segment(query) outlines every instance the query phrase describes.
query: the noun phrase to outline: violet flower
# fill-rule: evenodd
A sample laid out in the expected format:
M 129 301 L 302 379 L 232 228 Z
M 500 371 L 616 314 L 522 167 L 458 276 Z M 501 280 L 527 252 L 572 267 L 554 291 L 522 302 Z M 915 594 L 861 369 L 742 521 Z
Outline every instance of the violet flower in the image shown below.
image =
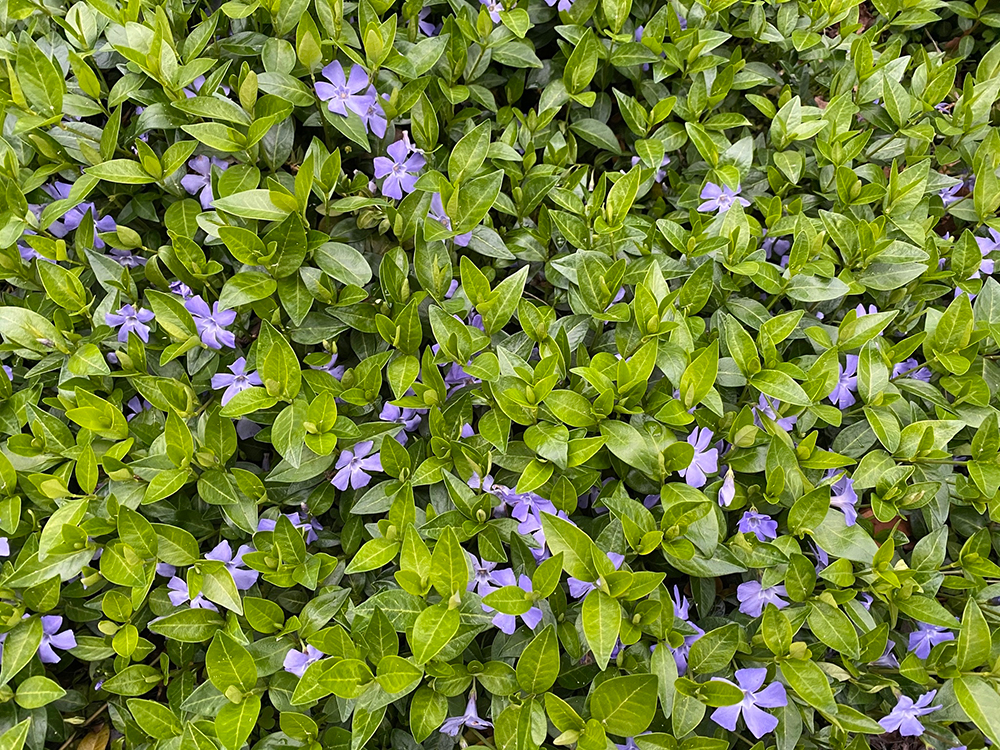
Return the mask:
M 380 138 L 384 137 L 387 125 L 385 115 L 379 103 L 376 89 L 371 85 L 367 71 L 361 66 L 356 64 L 352 66 L 349 77 L 345 75 L 343 67 L 339 61 L 334 61 L 322 69 L 327 82 L 319 81 L 315 86 L 317 96 L 322 100 L 328 102 L 328 109 L 334 113 L 347 118 L 349 110 L 356 113 L 362 120 L 366 128 Z
M 792 245 L 791 240 L 786 237 L 775 237 L 767 236 L 767 232 L 765 229 L 762 246 L 765 251 L 765 256 L 769 261 L 773 257 L 779 259 L 781 267 L 786 267 L 789 259 L 789 255 Z
M 472 578 L 467 586 L 469 591 L 475 590 L 480 597 L 484 597 L 496 590 L 496 588 L 493 584 L 492 574 L 498 563 L 486 560 L 481 560 L 473 555 L 469 554 L 470 561 L 472 566 Z
M 315 662 L 319 661 L 325 654 L 315 647 L 307 644 L 301 651 L 291 650 L 286 654 L 283 663 L 284 670 L 300 678 L 302 678 L 308 667 Z
M 238 590 L 247 590 L 255 584 L 259 576 L 259 572 L 245 568 L 242 560 L 244 555 L 254 551 L 254 547 L 250 545 L 241 545 L 234 556 L 230 543 L 224 539 L 210 552 L 205 555 L 206 559 L 224 563 L 226 568 L 232 576 Z
M 453 737 L 458 737 L 464 728 L 480 730 L 486 729 L 493 726 L 491 722 L 480 717 L 477 712 L 476 701 L 476 692 L 474 690 L 470 692 L 465 713 L 459 716 L 447 718 L 441 725 L 440 730 L 442 733 Z
M 228 366 L 230 373 L 218 373 L 212 376 L 211 381 L 212 388 L 216 390 L 225 389 L 221 401 L 224 407 L 236 394 L 255 386 L 262 386 L 263 382 L 257 372 L 248 373 L 245 371 L 246 361 L 244 357 L 240 357 Z
M 382 193 L 386 198 L 401 199 L 404 193 L 410 193 L 414 190 L 419 171 L 425 166 L 426 160 L 421 153 L 409 153 L 406 143 L 400 140 L 389 145 L 387 149 L 388 157 L 379 156 L 374 159 L 375 176 L 380 179 L 385 178 L 381 188 Z
M 498 587 L 509 586 L 516 586 L 529 594 L 532 590 L 532 583 L 530 578 L 523 574 L 516 578 L 513 571 L 508 568 L 493 572 L 493 581 Z M 503 614 L 498 612 L 493 619 L 493 624 L 506 634 L 510 635 L 514 633 L 516 628 L 516 616 Z M 532 630 L 541 622 L 543 615 L 541 609 L 533 605 L 529 610 L 520 616 L 523 622 Z
M 98 232 L 114 232 L 117 228 L 117 223 L 109 216 L 98 218 L 98 213 L 93 202 L 83 202 L 69 209 L 58 219 L 49 225 L 48 230 L 55 237 L 62 238 L 78 228 L 88 211 L 92 212 L 95 220 L 94 228 L 93 243 L 95 249 L 101 249 L 105 247 L 105 243 L 98 237 Z M 42 189 L 51 197 L 56 200 L 68 200 L 73 186 L 65 182 L 57 181 L 50 185 L 44 185 Z M 39 216 L 43 207 L 39 205 L 32 205 L 28 207 Z
M 170 281 L 169 287 L 170 291 L 186 300 L 194 296 L 193 291 L 186 284 L 179 280 Z
M 895 644 L 890 638 L 887 642 L 883 655 L 871 663 L 874 666 L 882 667 L 892 669 L 898 669 L 900 665 L 898 660 L 893 653 L 893 651 Z
M 315 519 L 310 518 L 306 516 L 301 516 L 297 511 L 289 514 L 284 514 L 296 529 L 305 530 L 305 542 L 311 543 L 318 540 L 318 532 L 323 530 L 323 526 Z M 276 526 L 276 521 L 273 519 L 264 518 L 259 520 L 257 528 L 258 532 L 270 531 L 273 532 Z
M 220 159 L 203 155 L 199 155 L 192 158 L 188 163 L 188 168 L 193 171 L 181 178 L 181 185 L 189 195 L 197 195 L 202 208 L 207 211 L 213 206 L 213 193 L 211 183 L 212 165 L 221 170 L 227 169 L 228 163 Z
M 344 449 L 338 457 L 335 467 L 338 471 L 331 482 L 338 490 L 345 491 L 349 486 L 356 490 L 367 486 L 371 480 L 370 472 L 383 472 L 379 452 L 369 456 L 373 447 L 373 441 L 363 441 L 355 444 L 351 449 Z
M 339 381 L 343 376 L 346 369 L 344 366 L 335 366 L 339 355 L 336 353 L 332 353 L 328 362 L 324 365 L 314 365 L 310 366 L 312 369 L 326 372 Z
M 1000 250 L 1000 232 L 989 227 L 990 238 L 975 237 L 976 241 L 982 256 L 980 267 L 970 278 L 980 278 L 982 274 L 993 275 L 995 268 L 995 261 L 988 257 L 990 253 Z
M 683 676 L 686 672 L 690 650 L 694 642 L 704 635 L 705 631 L 689 619 L 690 602 L 681 593 L 678 587 L 674 586 L 673 596 L 675 617 L 681 620 L 696 631 L 691 635 L 684 635 L 683 643 L 679 646 L 671 649 L 679 675 Z
M 776 410 L 780 405 L 781 401 L 773 400 L 763 394 L 760 394 L 758 404 L 752 408 L 755 423 L 759 428 L 763 429 L 763 425 L 760 418 L 761 414 L 774 421 L 779 428 L 786 432 L 790 432 L 796 423 L 798 416 L 792 415 L 782 417 Z
M 139 255 L 134 254 L 127 250 L 116 248 L 111 248 L 109 253 L 112 258 L 121 265 L 126 268 L 134 268 L 146 265 L 147 259 Z
M 857 520 L 857 512 L 855 506 L 858 500 L 857 494 L 854 489 L 853 480 L 845 474 L 831 486 L 831 497 L 830 506 L 839 510 L 844 514 L 847 527 L 855 525 Z M 834 479 L 840 472 L 831 468 L 825 476 L 824 480 Z
M 190 600 L 189 607 L 196 608 L 209 609 L 218 612 L 217 607 L 200 593 L 191 598 L 187 582 L 179 577 L 175 576 L 168 581 L 168 597 L 171 603 L 175 606 L 179 606 L 185 602 Z
M 128 410 L 127 419 L 129 421 L 143 412 L 153 408 L 151 404 L 142 397 L 137 395 L 132 398 L 127 402 L 126 406 Z
M 130 304 L 122 306 L 116 313 L 106 313 L 105 318 L 107 325 L 118 329 L 118 342 L 127 343 L 129 334 L 134 332 L 144 343 L 148 343 L 150 328 L 146 324 L 153 320 L 154 312 L 140 308 L 136 308 Z
M 841 410 L 845 409 L 856 403 L 855 393 L 857 389 L 857 372 L 858 356 L 848 354 L 846 358 L 846 365 L 839 365 L 839 376 L 837 384 L 828 396 L 829 400 Z
M 745 534 L 754 533 L 760 541 L 764 541 L 777 538 L 777 522 L 767 515 L 758 513 L 754 510 L 747 510 L 738 523 L 738 528 L 741 533 Z
M 728 211 L 737 201 L 746 208 L 750 205 L 750 200 L 740 197 L 741 187 L 737 186 L 735 191 L 727 186 L 720 186 L 710 182 L 701 191 L 700 196 L 704 202 L 698 206 L 698 211 L 704 212 L 715 211 L 722 213 Z
M 733 472 L 730 468 L 726 472 L 723 484 L 718 493 L 718 502 L 721 507 L 729 507 L 732 503 L 735 497 L 735 481 Z
M 428 6 L 424 6 L 419 12 L 417 17 L 418 29 L 425 35 L 430 37 L 437 36 L 441 27 L 427 20 L 430 16 L 432 9 Z
M 919 718 L 942 708 L 942 706 L 929 706 L 936 694 L 936 689 L 924 694 L 915 702 L 909 697 L 901 694 L 896 705 L 889 714 L 878 722 L 886 732 L 898 731 L 901 736 L 919 736 L 923 734 L 925 729 Z
M 237 314 L 235 310 L 220 310 L 218 301 L 214 302 L 211 310 L 202 296 L 196 296 L 184 302 L 184 306 L 191 314 L 195 322 L 197 331 L 203 344 L 212 349 L 235 348 L 235 334 L 225 329 L 235 321 Z
M 55 653 L 54 649 L 67 650 L 77 647 L 77 643 L 74 633 L 69 629 L 59 632 L 63 622 L 63 617 L 56 615 L 47 615 L 41 617 L 43 633 L 37 652 L 41 661 L 46 664 L 54 664 L 60 662 L 60 656 Z
M 933 647 L 939 644 L 954 640 L 955 636 L 950 630 L 926 623 L 918 622 L 917 629 L 909 634 L 908 645 L 908 650 L 921 659 L 927 659 Z
M 863 303 L 859 303 L 855 309 L 856 314 L 858 318 L 878 313 L 877 307 L 873 304 L 868 305 L 867 310 Z
M 550 7 L 558 5 L 557 10 L 560 12 L 568 12 L 572 7 L 574 0 L 545 0 L 546 4 Z
M 781 610 L 789 604 L 779 597 L 787 596 L 785 585 L 778 585 L 765 589 L 759 581 L 754 580 L 740 584 L 737 589 L 737 598 L 740 603 L 739 611 L 754 618 L 760 617 L 766 604 L 771 603 Z
M 909 358 L 895 365 L 892 372 L 893 379 L 904 376 L 925 382 L 930 382 L 932 373 L 928 367 L 921 367 L 919 361 L 915 358 Z
M 501 19 L 500 15 L 505 9 L 501 0 L 479 0 L 480 4 L 484 6 L 494 24 L 500 23 Z
M 450 217 L 446 213 L 443 205 L 443 201 L 440 193 L 434 193 L 431 198 L 430 208 L 427 215 L 443 225 L 446 229 L 451 230 L 452 224 Z M 472 236 L 471 231 L 452 238 L 456 245 L 463 247 L 468 246 Z M 457 281 L 452 282 L 457 286 Z
M 777 718 L 761 709 L 783 707 L 788 705 L 786 690 L 783 684 L 774 682 L 762 689 L 767 672 L 766 668 L 738 669 L 735 674 L 739 689 L 743 692 L 743 700 L 738 704 L 717 708 L 711 715 L 711 719 L 719 725 L 734 732 L 741 713 L 747 727 L 755 738 L 759 739 L 775 730 L 779 722 Z M 731 681 L 719 678 L 713 678 L 733 685 Z
M 948 206 L 963 199 L 959 194 L 965 186 L 963 181 L 955 184 L 939 190 L 938 194 L 942 201 L 944 206 Z
M 657 183 L 662 183 L 666 176 L 665 168 L 671 161 L 668 155 L 665 154 L 663 158 L 660 167 L 655 171 L 654 180 Z M 637 156 L 633 156 L 631 159 L 631 165 L 634 167 L 638 165 L 642 162 L 641 158 Z M 559 10 L 563 10 L 561 6 Z M 551 5 L 554 3 L 548 3 Z
M 714 436 L 713 432 L 707 428 L 701 428 L 695 427 L 686 441 L 694 447 L 694 455 L 689 466 L 679 471 L 680 476 L 684 479 L 689 486 L 699 488 L 705 485 L 707 480 L 707 474 L 718 472 L 718 449 L 709 447 Z
M 568 587 L 570 595 L 575 599 L 581 599 L 596 588 L 596 583 L 583 581 L 569 576 L 568 581 Z M 624 561 L 624 556 L 614 552 L 608 552 L 607 556 L 614 566 L 615 570 L 619 570 Z
M 512 506 L 512 517 L 522 522 L 526 522 L 531 514 L 537 516 L 542 512 L 549 513 L 555 515 L 557 511 L 553 503 L 532 492 L 520 494 L 514 493 L 509 499 Z
M 403 425 L 403 430 L 396 435 L 396 439 L 405 446 L 408 438 L 407 433 L 415 431 L 422 421 L 422 416 L 416 409 L 406 408 L 401 408 L 390 403 L 385 403 L 379 415 L 379 419 L 388 422 L 395 422 Z

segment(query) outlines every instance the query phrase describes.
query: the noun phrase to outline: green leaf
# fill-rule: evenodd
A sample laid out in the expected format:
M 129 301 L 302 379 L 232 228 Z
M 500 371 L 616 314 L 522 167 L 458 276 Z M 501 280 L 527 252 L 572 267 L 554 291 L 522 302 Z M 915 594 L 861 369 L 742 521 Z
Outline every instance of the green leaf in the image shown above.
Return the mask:
M 47 705 L 63 697 L 67 693 L 59 684 L 44 676 L 36 675 L 27 679 L 18 686 L 15 696 L 15 702 L 24 709 L 36 709 Z
M 622 616 L 622 608 L 613 598 L 596 587 L 586 597 L 583 604 L 581 615 L 583 630 L 598 666 L 602 671 L 607 668 L 611 654 L 618 640 Z
M 454 609 L 449 609 L 445 603 L 433 605 L 422 611 L 416 620 L 408 637 L 415 662 L 419 665 L 425 664 L 441 651 L 458 631 L 461 621 L 458 611 Z
M 230 686 L 236 686 L 243 692 L 248 692 L 257 682 L 257 672 L 252 656 L 245 648 L 229 635 L 219 632 L 215 636 L 206 653 L 206 666 L 210 682 L 221 692 L 225 693 Z
M 539 632 L 523 651 L 518 659 L 516 669 L 517 681 L 522 690 L 531 694 L 543 694 L 554 685 L 560 670 L 560 658 L 557 638 L 553 626 L 548 625 Z
M 650 674 L 637 674 L 621 677 L 611 678 L 600 683 L 591 696 L 590 701 L 591 714 L 604 728 L 607 732 L 625 737 L 633 737 L 647 730 L 652 722 L 657 704 L 657 676 Z

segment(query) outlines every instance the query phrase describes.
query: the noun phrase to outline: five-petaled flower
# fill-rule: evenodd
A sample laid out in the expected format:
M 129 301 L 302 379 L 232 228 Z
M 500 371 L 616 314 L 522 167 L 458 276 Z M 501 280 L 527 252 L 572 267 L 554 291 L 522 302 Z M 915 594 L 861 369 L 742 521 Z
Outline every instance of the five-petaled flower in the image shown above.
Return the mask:
M 288 652 L 284 658 L 283 665 L 284 670 L 301 678 L 307 669 L 311 664 L 320 660 L 325 654 L 313 645 L 307 645 L 300 651 L 293 649 Z
M 718 708 L 710 715 L 714 722 L 731 731 L 735 731 L 738 720 L 741 714 L 746 725 L 755 738 L 759 739 L 775 730 L 779 722 L 777 718 L 761 709 L 783 707 L 788 705 L 787 695 L 784 685 L 775 681 L 763 688 L 767 670 L 762 668 L 736 670 L 735 675 L 738 688 L 743 692 L 743 700 L 739 703 Z M 733 684 L 731 681 L 720 678 L 712 678 Z
M 698 489 L 705 485 L 707 480 L 707 475 L 718 471 L 718 449 L 709 447 L 714 437 L 714 433 L 707 428 L 701 428 L 695 427 L 686 441 L 694 447 L 694 454 L 689 465 L 679 471 L 680 476 L 684 478 L 687 484 Z
M 856 400 L 854 394 L 857 389 L 857 375 L 858 355 L 846 355 L 846 365 L 839 365 L 839 375 L 836 385 L 829 395 L 829 400 L 842 410 L 854 404 Z
M 206 559 L 224 563 L 226 568 L 232 576 L 237 589 L 246 590 L 252 587 L 256 582 L 260 572 L 246 568 L 243 562 L 243 555 L 255 551 L 252 545 L 241 545 L 235 555 L 230 544 L 227 540 L 223 540 L 211 551 L 205 555 Z
M 221 309 L 218 301 L 214 302 L 211 308 L 201 296 L 195 296 L 185 301 L 184 305 L 191 315 L 195 323 L 198 334 L 203 344 L 212 349 L 235 348 L 235 334 L 225 329 L 235 321 L 237 314 L 235 310 Z
M 741 187 L 737 186 L 735 190 L 726 185 L 720 186 L 710 182 L 701 190 L 700 196 L 703 201 L 698 207 L 698 211 L 703 212 L 715 211 L 721 213 L 727 212 L 737 201 L 745 208 L 750 205 L 750 201 L 740 196 Z
M 128 341 L 129 334 L 134 332 L 144 343 L 148 343 L 150 328 L 147 324 L 154 319 L 154 312 L 140 308 L 136 308 L 130 304 L 126 304 L 115 313 L 106 313 L 105 318 L 107 325 L 118 329 L 118 341 L 124 343 Z
M 916 630 L 909 634 L 908 643 L 908 650 L 921 659 L 927 659 L 933 647 L 942 643 L 954 640 L 955 636 L 950 630 L 936 625 L 918 622 Z
M 214 196 L 211 183 L 212 167 L 217 167 L 220 171 L 225 169 L 229 166 L 227 162 L 214 157 L 210 158 L 204 155 L 199 155 L 192 158 L 187 165 L 192 171 L 181 179 L 181 185 L 189 195 L 197 195 L 202 208 L 207 211 L 212 208 Z
M 63 617 L 55 615 L 46 615 L 41 617 L 43 633 L 37 652 L 42 663 L 51 664 L 57 663 L 61 660 L 59 655 L 55 653 L 54 649 L 67 650 L 75 648 L 78 644 L 75 635 L 71 629 L 59 631 L 63 624 Z
M 385 178 L 380 191 L 385 197 L 397 199 L 401 199 L 405 193 L 413 193 L 417 180 L 419 171 L 425 166 L 426 160 L 422 153 L 417 152 L 411 153 L 405 141 L 399 140 L 391 144 L 387 149 L 388 157 L 379 156 L 374 159 L 375 176 L 380 179 Z
M 936 695 L 936 689 L 921 695 L 915 703 L 911 697 L 903 695 L 899 696 L 896 706 L 879 723 L 886 732 L 898 731 L 901 736 L 921 736 L 926 729 L 918 718 L 927 715 L 942 708 L 941 704 L 935 707 L 930 705 Z
M 765 589 L 759 581 L 754 580 L 740 584 L 737 588 L 737 597 L 740 604 L 739 609 L 741 613 L 754 617 L 760 617 L 766 604 L 773 604 L 780 610 L 789 604 L 779 597 L 787 596 L 785 585 L 777 585 Z
M 362 66 L 356 64 L 352 66 L 349 76 L 345 75 L 342 64 L 338 61 L 333 61 L 322 69 L 323 76 L 328 80 L 315 83 L 316 95 L 322 100 L 327 102 L 329 111 L 347 118 L 349 110 L 361 118 L 367 129 L 380 138 L 384 137 L 387 125 L 385 115 L 379 102 L 377 91 L 371 83 L 368 74 Z
M 367 486 L 371 482 L 371 472 L 379 472 L 383 471 L 379 453 L 371 454 L 373 446 L 373 441 L 363 441 L 355 444 L 351 449 L 342 450 L 334 467 L 338 470 L 331 482 L 339 490 L 346 490 L 349 486 L 353 489 L 359 489 Z
M 216 390 L 225 389 L 221 401 L 222 405 L 226 405 L 236 394 L 255 386 L 262 386 L 263 382 L 257 372 L 248 373 L 245 371 L 246 361 L 244 357 L 240 357 L 227 367 L 231 373 L 218 373 L 212 376 L 211 381 L 212 388 Z
M 767 515 L 758 513 L 756 510 L 747 510 L 738 523 L 738 528 L 740 532 L 745 534 L 754 533 L 760 541 L 765 541 L 777 538 L 777 522 Z

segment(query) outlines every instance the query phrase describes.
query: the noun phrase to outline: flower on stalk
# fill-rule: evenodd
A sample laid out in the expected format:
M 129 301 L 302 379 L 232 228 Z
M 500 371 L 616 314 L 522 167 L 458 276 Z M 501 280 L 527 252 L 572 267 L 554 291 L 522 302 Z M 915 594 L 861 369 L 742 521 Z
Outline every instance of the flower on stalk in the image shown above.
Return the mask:
M 930 624 L 918 622 L 917 629 L 909 634 L 908 645 L 908 650 L 921 659 L 927 659 L 934 646 L 954 640 L 955 636 L 950 630 Z
M 254 551 L 254 546 L 245 544 L 240 546 L 236 554 L 234 555 L 230 544 L 227 540 L 223 540 L 211 551 L 205 555 L 206 559 L 224 563 L 226 568 L 230 573 L 238 590 L 247 590 L 255 584 L 259 576 L 259 572 L 245 567 L 242 561 L 244 555 Z
M 754 533 L 760 541 L 764 541 L 777 538 L 777 522 L 767 515 L 758 513 L 754 510 L 747 510 L 738 523 L 738 528 L 741 533 L 745 534 Z
M 750 206 L 750 200 L 740 197 L 741 187 L 739 186 L 734 190 L 726 186 L 720 186 L 710 182 L 701 191 L 700 196 L 704 202 L 698 206 L 698 211 L 703 212 L 715 211 L 721 213 L 728 211 L 737 201 L 744 207 Z
M 689 619 L 690 602 L 681 593 L 678 586 L 674 586 L 673 592 L 674 610 L 674 615 L 696 632 L 690 635 L 684 635 L 683 643 L 679 646 L 671 649 L 679 675 L 683 676 L 686 672 L 690 650 L 694 642 L 704 635 L 705 631 Z
M 480 717 L 477 712 L 476 701 L 476 693 L 474 690 L 470 692 L 466 709 L 463 715 L 447 718 L 440 727 L 440 731 L 445 734 L 457 738 L 464 728 L 480 730 L 489 728 L 493 726 L 491 722 Z

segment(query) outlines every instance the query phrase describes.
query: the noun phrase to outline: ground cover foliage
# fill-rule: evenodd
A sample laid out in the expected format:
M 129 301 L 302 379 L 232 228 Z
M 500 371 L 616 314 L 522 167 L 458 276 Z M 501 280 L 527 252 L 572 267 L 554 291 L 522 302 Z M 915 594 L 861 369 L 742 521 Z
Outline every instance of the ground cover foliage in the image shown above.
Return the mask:
M 979 748 L 1000 740 L 1000 428 L 1000 285 L 992 278 L 1000 252 L 1000 53 L 996 5 L 942 0 L 478 0 L 225 0 L 2 0 L 0 49 L 0 340 L 0 749 L 436 748 L 639 750 Z

